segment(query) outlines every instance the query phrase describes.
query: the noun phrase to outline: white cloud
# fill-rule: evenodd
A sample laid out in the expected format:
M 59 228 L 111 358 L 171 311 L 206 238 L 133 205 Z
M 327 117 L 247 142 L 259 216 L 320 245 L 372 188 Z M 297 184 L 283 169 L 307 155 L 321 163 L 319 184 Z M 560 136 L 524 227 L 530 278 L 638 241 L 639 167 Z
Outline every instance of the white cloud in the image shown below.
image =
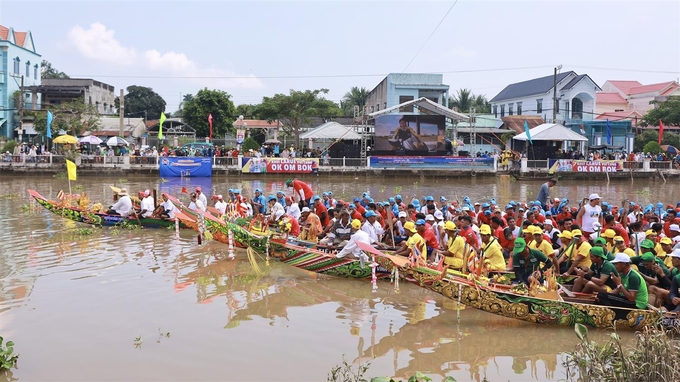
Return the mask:
M 121 66 L 138 66 L 150 72 L 150 75 L 159 76 L 166 75 L 170 77 L 175 76 L 185 78 L 212 88 L 230 88 L 259 89 L 264 88 L 262 81 L 253 75 L 240 75 L 232 71 L 214 67 L 203 67 L 182 53 L 172 51 L 163 53 L 153 49 L 140 53 L 133 48 L 125 46 L 114 37 L 115 32 L 99 22 L 93 24 L 86 30 L 79 26 L 72 27 L 68 35 L 70 44 L 81 54 L 86 58 Z
M 460 48 L 455 48 L 451 50 L 450 49 L 449 55 L 455 58 L 464 59 L 468 59 L 473 58 L 477 56 L 477 52 L 473 50 L 462 47 L 458 47 Z

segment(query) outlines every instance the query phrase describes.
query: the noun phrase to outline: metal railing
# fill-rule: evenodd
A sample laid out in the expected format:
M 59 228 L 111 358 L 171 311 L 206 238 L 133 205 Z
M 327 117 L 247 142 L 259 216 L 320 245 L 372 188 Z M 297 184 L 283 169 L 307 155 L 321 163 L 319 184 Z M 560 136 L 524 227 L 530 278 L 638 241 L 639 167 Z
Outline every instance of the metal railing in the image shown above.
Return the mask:
M 547 169 L 549 164 L 549 160 L 527 160 L 527 168 L 534 169 Z
M 366 160 L 361 158 L 348 158 L 345 157 L 341 158 L 320 158 L 319 163 L 320 167 L 366 167 Z

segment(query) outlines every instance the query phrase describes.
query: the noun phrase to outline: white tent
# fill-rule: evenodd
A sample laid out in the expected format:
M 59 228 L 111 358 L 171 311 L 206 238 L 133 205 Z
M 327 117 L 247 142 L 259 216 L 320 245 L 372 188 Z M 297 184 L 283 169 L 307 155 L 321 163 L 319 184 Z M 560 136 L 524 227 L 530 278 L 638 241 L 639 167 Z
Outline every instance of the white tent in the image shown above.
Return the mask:
M 469 120 L 469 116 L 455 111 L 430 100 L 424 97 L 417 99 L 408 101 L 398 105 L 368 114 L 369 117 L 373 118 L 394 112 L 398 112 L 402 107 L 414 106 L 420 109 L 423 109 L 436 114 L 443 115 L 455 121 L 465 121 Z
M 361 140 L 361 135 L 357 133 L 352 129 L 336 122 L 327 122 L 315 128 L 300 135 L 300 139 L 336 139 L 357 140 Z
M 544 123 L 529 130 L 532 141 L 588 141 L 588 138 L 583 136 L 560 124 Z M 514 140 L 526 141 L 527 139 L 526 131 L 513 137 Z

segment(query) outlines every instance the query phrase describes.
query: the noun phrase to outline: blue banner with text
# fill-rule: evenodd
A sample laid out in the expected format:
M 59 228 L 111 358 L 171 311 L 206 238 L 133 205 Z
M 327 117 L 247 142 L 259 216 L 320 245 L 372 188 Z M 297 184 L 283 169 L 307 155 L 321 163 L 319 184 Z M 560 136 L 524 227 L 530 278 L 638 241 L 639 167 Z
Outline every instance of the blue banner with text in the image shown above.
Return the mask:
M 159 161 L 159 171 L 161 177 L 212 177 L 212 157 L 161 157 Z
M 437 156 L 370 156 L 370 168 L 447 168 L 470 169 L 493 169 L 495 159 L 491 158 L 465 157 Z

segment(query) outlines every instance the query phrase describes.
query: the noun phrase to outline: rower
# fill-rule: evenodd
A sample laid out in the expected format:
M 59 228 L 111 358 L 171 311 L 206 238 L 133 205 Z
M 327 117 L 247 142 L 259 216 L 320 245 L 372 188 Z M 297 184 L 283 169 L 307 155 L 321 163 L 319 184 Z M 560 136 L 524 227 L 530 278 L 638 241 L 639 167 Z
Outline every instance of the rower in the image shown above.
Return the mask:
M 126 217 L 132 212 L 133 208 L 131 199 L 128 193 L 126 188 L 121 188 L 118 194 L 119 198 L 117 202 L 113 206 L 109 207 L 108 211 L 106 213 L 110 215 L 118 215 Z
M 377 215 L 374 211 L 368 210 L 365 214 L 367 221 L 362 225 L 361 229 L 365 232 L 371 237 L 372 241 L 376 243 L 380 243 L 383 233 L 384 235 L 384 230 L 377 221 Z
M 404 230 L 408 238 L 394 254 L 397 255 L 406 256 L 412 259 L 416 259 L 420 263 L 426 263 L 427 259 L 427 249 L 425 241 L 418 233 L 415 224 L 411 221 L 407 221 L 404 225 Z
M 572 260 L 571 264 L 568 270 L 562 274 L 563 277 L 567 277 L 573 274 L 577 266 L 583 270 L 589 269 L 591 264 L 589 253 L 592 247 L 589 242 L 581 240 L 583 235 L 581 231 L 577 229 L 571 231 L 573 237 L 574 245 L 571 258 Z
M 190 193 L 191 202 L 188 207 L 190 210 L 195 211 L 206 211 L 206 207 L 203 203 L 198 197 L 199 196 L 195 193 Z
M 360 242 L 372 245 L 373 241 L 367 233 L 361 230 L 362 223 L 359 219 L 354 219 L 351 224 L 351 226 L 354 232 L 351 236 L 350 239 L 341 251 L 336 254 L 336 257 L 339 258 L 347 257 L 361 259 L 364 261 L 368 261 L 367 255 L 358 247 L 357 242 Z
M 293 197 L 289 196 L 285 198 L 285 202 L 286 204 L 285 211 L 286 213 L 291 216 L 297 219 L 299 219 L 301 214 L 300 208 L 299 208 L 298 204 L 294 203 Z
M 447 221 L 444 226 L 444 230 L 447 238 L 447 244 L 444 250 L 440 250 L 439 253 L 445 257 L 444 264 L 453 269 L 462 270 L 464 263 L 464 259 L 467 259 L 474 250 L 466 242 L 464 238 L 458 236 L 458 230 L 455 224 L 451 221 Z
M 653 252 L 649 251 L 650 252 L 644 252 L 641 256 L 637 256 L 630 258 L 631 263 L 637 266 L 640 275 L 647 285 L 648 294 L 655 297 L 650 303 L 655 306 L 659 307 L 664 296 L 664 291 L 670 287 L 668 278 L 670 272 L 661 259 L 655 256 Z
M 531 285 L 532 281 L 543 282 L 542 272 L 544 272 L 553 266 L 552 260 L 551 260 L 538 250 L 529 248 L 523 238 L 517 238 L 514 243 L 513 256 L 513 269 L 515 273 L 515 282 L 523 282 L 528 285 Z M 542 269 L 540 266 L 541 263 L 545 263 Z
M 262 195 L 262 189 L 258 188 L 256 188 L 254 192 L 255 196 L 252 200 L 253 211 L 255 215 L 262 214 L 264 214 L 268 211 L 266 211 L 266 206 L 267 202 L 265 199 L 264 195 Z
M 267 199 L 267 208 L 266 212 L 270 214 L 271 215 L 275 214 L 277 211 L 281 211 L 285 212 L 285 210 L 283 206 L 279 203 L 274 195 L 269 195 Z M 264 200 L 264 197 L 261 198 Z
M 611 277 L 612 274 L 618 276 L 616 268 L 607 258 L 604 248 L 600 247 L 594 247 L 590 249 L 590 258 L 592 263 L 590 268 L 587 272 L 577 267 L 576 272 L 578 276 L 574 283 L 573 292 L 591 293 L 596 292 L 608 292 L 617 287 Z
M 217 199 L 214 205 L 215 209 L 217 209 L 223 216 L 226 212 L 227 204 L 223 199 L 223 196 L 221 195 L 217 195 L 216 198 Z
M 150 190 L 146 190 L 140 194 L 143 196 L 140 205 L 140 213 L 142 217 L 146 218 L 152 216 L 155 208 L 154 205 L 154 199 L 151 194 Z
M 624 253 L 631 257 L 635 256 L 635 253 L 632 248 L 626 246 L 623 238 L 619 236 L 615 236 L 613 240 L 614 244 L 614 251 L 618 253 Z
M 285 183 L 287 187 L 291 187 L 294 189 L 294 193 L 295 197 L 299 198 L 299 203 L 300 207 L 311 207 L 311 200 L 313 193 L 311 187 L 306 183 L 296 179 L 288 179 Z
M 175 208 L 174 204 L 170 201 L 167 194 L 163 193 L 161 196 L 163 201 L 161 205 L 163 208 L 163 212 L 161 212 L 159 217 L 167 220 L 171 220 L 175 218 L 174 213 Z
M 673 265 L 670 276 L 671 280 L 671 285 L 668 296 L 666 300 L 665 308 L 669 311 L 680 312 L 680 249 L 675 249 L 669 256 L 671 257 Z
M 202 204 L 205 208 L 203 208 L 203 211 L 205 211 L 207 207 L 208 203 L 207 204 L 207 199 L 204 193 L 202 193 L 202 188 L 199 186 L 195 188 L 195 192 L 197 196 L 197 198 Z
M 490 225 L 482 225 L 480 228 L 480 233 L 482 241 L 482 245 L 480 253 L 480 256 L 483 262 L 483 269 L 487 272 L 489 272 L 488 276 L 491 277 L 499 272 L 504 272 L 506 269 L 506 263 L 502 253 L 502 249 L 496 237 L 492 236 Z
M 426 247 L 427 257 L 429 260 L 432 259 L 432 254 L 434 250 L 438 248 L 438 242 L 432 229 L 428 227 L 424 219 L 418 219 L 416 222 L 416 229 L 418 233 L 426 243 Z
M 602 305 L 621 307 L 635 309 L 646 309 L 648 302 L 648 294 L 646 284 L 638 272 L 633 269 L 631 265 L 631 259 L 628 255 L 621 253 L 617 253 L 611 263 L 615 265 L 617 271 L 620 277 L 612 274 L 610 277 L 616 286 L 611 292 L 599 292 L 597 295 L 598 302 Z
M 351 221 L 347 210 L 343 210 L 339 213 L 339 217 L 327 234 L 325 238 L 319 241 L 319 245 L 333 247 L 344 247 L 350 239 L 352 231 Z
M 662 250 L 656 253 L 657 257 L 662 260 L 665 266 L 671 269 L 672 265 L 672 261 L 670 255 L 673 250 L 673 243 L 671 239 L 667 237 L 662 237 L 659 242 Z

